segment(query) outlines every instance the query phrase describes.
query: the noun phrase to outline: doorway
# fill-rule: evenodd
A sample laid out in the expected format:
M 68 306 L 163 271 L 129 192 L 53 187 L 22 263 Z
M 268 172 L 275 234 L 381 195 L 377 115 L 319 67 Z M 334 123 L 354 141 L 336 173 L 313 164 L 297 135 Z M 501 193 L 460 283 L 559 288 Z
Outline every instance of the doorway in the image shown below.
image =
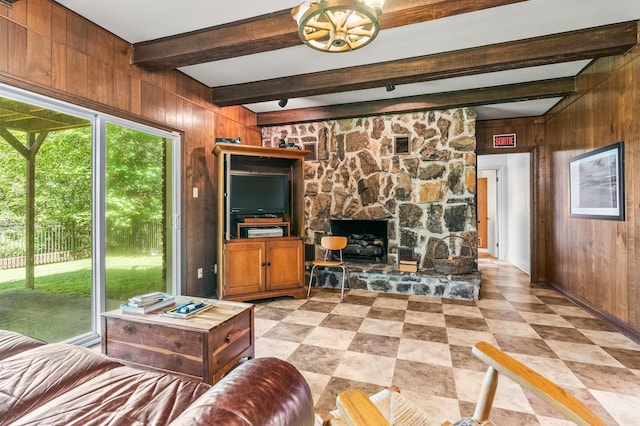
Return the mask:
M 497 197 L 499 191 L 498 187 L 503 183 L 500 177 L 502 173 L 501 169 L 478 170 L 478 189 L 477 193 L 478 199 L 478 233 L 479 237 L 478 246 L 481 252 L 485 253 L 494 258 L 500 258 L 500 251 L 501 245 L 499 241 L 500 230 L 499 221 L 502 217 L 499 213 L 498 208 L 499 204 L 502 200 Z
M 478 155 L 478 179 L 486 178 L 487 185 L 486 192 L 487 218 L 486 222 L 487 234 L 487 246 L 486 253 L 500 260 L 507 261 L 528 274 L 531 272 L 531 209 L 530 188 L 531 184 L 530 171 L 531 153 Z M 483 195 L 478 190 L 478 206 L 482 202 L 479 198 Z

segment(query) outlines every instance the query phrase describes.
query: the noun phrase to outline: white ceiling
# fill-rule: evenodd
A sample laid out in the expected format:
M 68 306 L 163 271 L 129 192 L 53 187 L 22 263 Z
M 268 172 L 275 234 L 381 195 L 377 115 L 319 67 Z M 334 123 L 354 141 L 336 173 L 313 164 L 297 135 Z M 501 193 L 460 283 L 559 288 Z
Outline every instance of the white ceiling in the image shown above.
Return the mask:
M 303 45 L 180 68 L 182 72 L 210 87 L 222 86 L 420 56 L 620 22 L 640 19 L 640 0 L 531 0 L 518 3 L 381 31 L 377 38 L 369 45 L 357 51 L 335 54 L 319 52 Z M 131 43 L 141 42 L 231 22 L 293 7 L 299 2 L 294 0 L 169 0 L 56 0 L 61 4 Z M 590 61 L 575 61 L 564 63 L 397 86 L 394 92 L 386 92 L 385 87 L 294 99 L 290 99 L 285 109 L 303 108 L 453 91 L 563 77 L 576 76 Z M 561 99 L 554 98 L 476 107 L 479 119 L 507 118 L 542 115 Z M 275 101 L 245 105 L 256 113 L 282 110 Z

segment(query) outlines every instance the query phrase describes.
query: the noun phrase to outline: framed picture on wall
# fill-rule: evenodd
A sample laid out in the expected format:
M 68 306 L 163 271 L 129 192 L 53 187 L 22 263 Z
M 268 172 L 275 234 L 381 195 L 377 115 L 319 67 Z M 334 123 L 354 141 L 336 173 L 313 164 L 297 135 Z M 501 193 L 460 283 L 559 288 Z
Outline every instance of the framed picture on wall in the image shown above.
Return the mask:
M 619 142 L 614 144 L 579 155 L 571 159 L 569 167 L 570 193 L 570 217 L 623 221 L 625 217 L 624 164 L 624 142 Z

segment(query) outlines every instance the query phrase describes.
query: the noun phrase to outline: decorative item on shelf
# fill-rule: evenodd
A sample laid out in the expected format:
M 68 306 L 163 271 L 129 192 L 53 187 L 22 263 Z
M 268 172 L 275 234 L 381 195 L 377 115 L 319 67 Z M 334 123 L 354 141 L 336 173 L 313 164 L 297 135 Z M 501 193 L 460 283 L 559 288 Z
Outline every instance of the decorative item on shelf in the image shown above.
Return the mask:
M 375 39 L 379 31 L 379 18 L 385 0 L 306 0 L 292 9 L 291 13 L 298 26 L 298 34 L 301 40 L 310 47 L 317 50 L 328 52 L 344 52 L 354 50 L 365 46 Z
M 215 142 L 218 143 L 233 143 L 240 144 L 241 142 L 241 137 L 238 137 L 234 138 L 215 138 Z
M 291 142 L 287 142 L 283 139 L 281 139 L 280 138 L 278 147 L 280 148 L 295 149 L 300 149 L 300 147 L 295 144 Z
M 461 236 L 451 234 L 444 237 L 435 243 L 433 247 L 433 262 L 436 273 L 451 275 L 461 275 L 471 273 L 475 264 L 475 260 L 472 255 L 473 251 L 471 245 Z M 461 240 L 459 254 L 455 256 L 455 247 L 453 250 L 450 244 L 455 239 Z

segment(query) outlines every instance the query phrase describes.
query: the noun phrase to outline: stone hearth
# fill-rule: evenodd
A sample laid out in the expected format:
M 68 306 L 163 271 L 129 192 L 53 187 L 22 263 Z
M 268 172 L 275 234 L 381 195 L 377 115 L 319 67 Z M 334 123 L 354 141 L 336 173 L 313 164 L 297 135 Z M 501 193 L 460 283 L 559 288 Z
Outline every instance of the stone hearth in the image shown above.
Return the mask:
M 347 262 L 347 267 L 349 271 L 349 288 L 381 292 L 411 295 L 418 295 L 440 297 L 452 299 L 477 300 L 479 295 L 481 277 L 478 271 L 463 275 L 451 275 L 447 276 L 435 273 L 435 271 L 419 271 L 415 273 L 401 272 L 393 265 L 369 264 Z M 318 272 L 318 284 L 314 281 L 314 285 L 333 288 L 340 288 L 343 273 L 338 269 L 330 269 L 324 270 L 320 268 Z M 311 269 L 309 264 L 307 272 Z

